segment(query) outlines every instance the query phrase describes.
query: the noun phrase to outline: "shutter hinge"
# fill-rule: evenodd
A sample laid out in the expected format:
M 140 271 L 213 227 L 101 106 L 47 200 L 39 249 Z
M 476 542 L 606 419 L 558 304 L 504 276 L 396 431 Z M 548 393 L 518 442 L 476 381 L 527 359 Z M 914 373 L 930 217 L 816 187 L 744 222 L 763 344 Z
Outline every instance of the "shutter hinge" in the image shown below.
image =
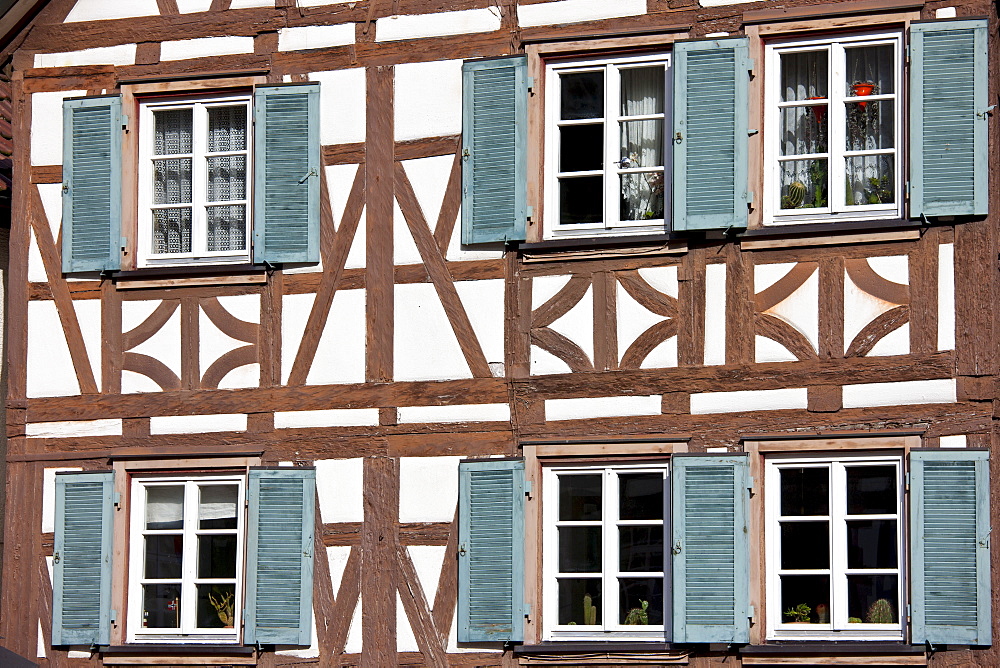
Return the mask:
M 534 77 L 526 77 L 527 87 L 528 92 L 533 92 L 534 86 Z
M 987 116 L 991 115 L 993 111 L 998 107 L 995 104 L 988 107 L 981 112 L 977 112 L 977 117 L 983 120 L 987 120 Z
M 530 618 L 531 612 L 531 604 L 525 603 L 523 607 L 523 614 L 525 618 Z
M 746 68 L 749 74 L 752 76 L 755 64 L 755 59 L 750 58 L 746 58 L 745 61 Z
M 906 472 L 905 475 L 905 490 L 909 492 L 910 486 L 910 472 Z
M 531 480 L 524 480 L 523 487 L 525 496 L 531 498 L 533 489 L 533 484 Z
M 122 124 L 122 128 L 125 132 L 126 131 L 128 130 L 129 122 L 129 117 L 126 113 L 121 115 Z
M 117 620 L 117 611 L 113 608 L 110 612 L 110 622 L 114 624 Z
M 906 614 L 907 620 L 909 623 L 911 616 L 911 608 L 910 603 L 906 604 Z
M 526 207 L 526 220 L 531 220 L 533 216 L 533 206 L 529 205 L 527 206 Z
M 753 136 L 759 133 L 759 129 L 748 129 L 747 132 L 748 136 Z
M 55 564 L 59 564 L 61 559 L 60 558 L 60 554 L 58 551 L 53 553 L 53 563 Z
M 468 148 L 464 148 L 462 154 L 463 159 L 468 160 L 471 154 Z
M 461 556 L 465 556 L 467 553 L 466 545 L 467 544 L 463 543 L 459 545 L 458 551 L 458 555 Z
M 126 251 L 128 242 L 128 237 L 124 236 L 123 235 L 120 239 L 121 251 Z
M 905 183 L 905 195 L 908 199 L 910 196 L 910 182 L 908 179 Z
M 121 505 L 121 492 L 113 492 L 113 504 L 115 507 L 120 509 Z
M 989 548 L 990 544 L 990 535 L 992 531 L 992 527 L 991 526 L 986 535 L 983 539 L 979 541 L 979 546 L 985 548 Z
M 905 47 L 905 60 L 906 62 L 910 62 L 911 54 L 911 46 L 912 45 L 908 44 Z
M 753 477 L 749 477 L 748 479 L 747 488 L 748 490 L 753 491 L 755 486 L 755 481 Z
M 755 609 L 753 605 L 751 605 L 748 609 L 748 617 L 751 621 L 752 623 L 755 618 Z

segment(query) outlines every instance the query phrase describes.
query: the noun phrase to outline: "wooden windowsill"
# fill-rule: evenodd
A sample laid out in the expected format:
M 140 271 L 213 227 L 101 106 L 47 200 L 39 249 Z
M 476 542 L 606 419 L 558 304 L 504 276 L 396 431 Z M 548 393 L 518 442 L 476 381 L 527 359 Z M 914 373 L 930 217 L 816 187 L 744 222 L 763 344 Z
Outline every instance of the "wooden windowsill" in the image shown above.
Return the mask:
M 536 242 L 522 242 L 515 246 L 523 262 L 538 262 L 576 260 L 587 260 L 656 255 L 674 255 L 687 253 L 687 241 L 673 234 L 656 234 L 652 235 L 618 236 L 600 236 L 577 238 L 562 238 Z
M 909 240 L 918 239 L 927 226 L 918 221 L 899 219 L 900 220 L 856 221 L 833 223 L 812 223 L 768 226 L 750 229 L 737 235 L 741 248 L 745 250 L 763 250 L 777 248 L 864 243 L 879 243 L 888 241 Z
M 245 263 L 226 265 L 201 265 L 166 267 L 154 267 L 136 270 L 112 272 L 111 279 L 119 290 L 241 284 L 263 284 L 267 282 L 267 269 L 262 265 Z

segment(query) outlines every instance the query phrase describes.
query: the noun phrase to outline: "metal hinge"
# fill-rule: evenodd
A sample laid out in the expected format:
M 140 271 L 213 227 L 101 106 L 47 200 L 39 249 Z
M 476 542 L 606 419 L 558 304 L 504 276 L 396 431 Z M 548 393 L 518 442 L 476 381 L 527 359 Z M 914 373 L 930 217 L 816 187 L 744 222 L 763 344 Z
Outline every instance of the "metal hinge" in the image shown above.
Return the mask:
M 755 480 L 752 476 L 748 478 L 747 489 L 752 491 L 753 489 L 754 491 L 755 484 Z
M 120 508 L 121 504 L 121 493 L 119 492 L 114 492 L 113 495 L 113 503 L 116 508 Z
M 909 491 L 910 487 L 910 472 L 906 472 L 904 478 L 905 476 L 905 490 Z
M 523 487 L 525 496 L 531 496 L 533 489 L 533 484 L 531 480 L 524 480 Z
M 750 605 L 748 611 L 748 617 L 751 621 L 752 622 L 754 620 L 755 616 L 755 609 L 753 605 Z
M 530 618 L 531 610 L 531 605 L 527 603 L 526 602 L 523 606 L 523 614 L 525 618 Z
M 527 220 L 531 220 L 533 216 L 533 206 L 527 204 L 526 209 L 526 218 Z
M 117 611 L 113 609 L 110 612 L 110 622 L 114 624 L 117 620 Z
M 988 107 L 981 112 L 977 112 L 977 117 L 983 120 L 986 120 L 988 115 L 989 115 L 998 107 L 995 104 Z
M 527 84 L 527 88 L 529 92 L 533 92 L 534 84 L 534 77 L 526 77 Z

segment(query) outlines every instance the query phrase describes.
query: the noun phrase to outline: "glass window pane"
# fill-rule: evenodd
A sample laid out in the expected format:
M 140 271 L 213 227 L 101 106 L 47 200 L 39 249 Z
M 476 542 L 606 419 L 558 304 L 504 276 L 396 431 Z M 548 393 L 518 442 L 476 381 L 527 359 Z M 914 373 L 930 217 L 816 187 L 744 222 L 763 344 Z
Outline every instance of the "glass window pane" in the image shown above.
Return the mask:
M 847 204 L 852 205 L 860 205 L 893 203 L 895 199 L 894 155 L 877 155 L 850 157 L 846 159 L 846 191 L 845 195 L 848 199 Z
M 184 500 L 184 487 L 180 485 L 160 486 L 146 486 L 146 529 L 151 530 L 178 529 L 183 528 Z
M 601 579 L 558 579 L 558 625 L 594 625 L 602 623 L 601 608 Z
M 619 623 L 625 625 L 663 625 L 663 578 L 619 578 Z
M 590 521 L 601 520 L 602 514 L 602 475 L 565 475 L 559 476 L 559 521 Z
M 175 158 L 153 160 L 154 183 L 153 198 L 153 204 L 177 204 L 190 203 L 192 199 L 192 160 L 188 158 Z
M 180 599 L 180 585 L 172 584 L 148 584 L 142 586 L 143 592 L 142 626 L 146 628 L 179 628 L 181 612 Z
M 235 617 L 235 585 L 230 584 L 197 585 L 197 627 L 202 628 L 233 628 Z
M 187 208 L 153 209 L 153 226 L 152 253 L 191 253 L 191 209 Z
M 847 466 L 846 470 L 847 490 L 847 514 L 852 515 L 875 514 L 894 514 L 898 512 L 897 495 L 896 466 Z
M 827 115 L 828 107 L 825 103 L 812 106 L 790 107 L 781 108 L 779 113 L 780 125 L 780 155 L 824 154 L 828 152 L 828 130 Z
M 621 168 L 637 168 L 662 166 L 664 162 L 663 135 L 663 120 L 629 121 L 620 123 L 621 136 L 620 149 L 621 160 L 619 164 Z
M 621 194 L 620 211 L 620 219 L 624 221 L 658 220 L 664 218 L 664 200 L 663 173 L 658 171 L 649 173 L 632 173 L 620 175 Z
M 663 113 L 665 76 L 665 70 L 663 65 L 642 67 L 620 68 L 621 99 L 620 115 L 627 116 L 655 114 Z
M 207 157 L 208 178 L 207 199 L 212 202 L 242 200 L 246 199 L 246 155 L 235 155 L 231 156 Z
M 154 154 L 159 155 L 182 154 L 192 153 L 192 145 L 193 109 L 186 109 L 154 111 Z
M 848 558 L 848 568 L 867 569 L 893 569 L 897 567 L 897 529 L 896 520 L 852 520 L 847 522 Z
M 208 107 L 208 152 L 236 151 L 245 150 L 247 146 L 246 137 L 246 105 L 236 105 L 235 106 L 213 107 Z
M 781 569 L 825 569 L 830 567 L 829 523 L 825 521 L 819 522 L 781 522 Z
M 564 120 L 570 120 L 590 118 L 602 118 L 604 114 L 604 70 L 564 74 L 560 75 L 561 91 L 561 111 L 560 118 Z
M 846 114 L 847 130 L 845 135 L 846 149 L 850 151 L 867 151 L 894 148 L 894 130 L 895 126 L 894 105 L 891 100 L 873 101 L 846 102 Z
M 590 176 L 575 178 L 563 178 L 559 179 L 560 224 L 567 225 L 600 223 L 603 219 L 603 176 Z
M 889 575 L 849 575 L 847 579 L 848 607 L 849 621 L 856 623 L 883 624 L 898 624 L 898 583 L 896 574 Z
M 663 518 L 664 502 L 664 482 L 662 473 L 623 473 L 619 475 L 619 517 L 623 520 L 657 520 Z
M 781 101 L 785 102 L 812 99 L 824 99 L 828 97 L 828 53 L 826 49 L 818 51 L 787 53 L 781 54 Z
M 780 468 L 781 515 L 786 516 L 821 515 L 829 515 L 829 467 L 803 467 L 801 468 Z
M 559 170 L 563 172 L 570 172 L 594 170 L 599 170 L 603 168 L 604 153 L 603 148 L 604 124 L 588 124 L 582 125 L 563 126 L 559 128 L 560 144 L 560 161 Z
M 663 525 L 656 526 L 619 526 L 619 570 L 623 572 L 661 572 L 664 567 L 664 540 Z
M 782 575 L 781 580 L 781 623 L 825 624 L 830 623 L 830 579 L 828 575 Z
M 233 534 L 224 534 L 222 535 L 202 535 L 198 537 L 199 554 L 198 559 L 198 578 L 236 578 L 237 537 Z
M 237 528 L 238 485 L 201 485 L 199 489 L 199 529 L 233 529 Z
M 889 45 L 852 47 L 845 49 L 846 63 L 846 85 L 848 94 L 853 96 L 888 94 L 894 93 L 894 80 L 895 72 L 893 46 Z
M 219 251 L 246 250 L 246 205 L 225 205 L 223 206 L 211 206 L 206 208 L 208 231 L 207 247 L 209 251 Z
M 183 539 L 182 535 L 149 535 L 144 538 L 145 551 L 144 556 L 144 578 L 151 579 L 176 579 L 182 576 Z
M 586 526 L 582 527 L 558 527 L 559 557 L 558 564 L 559 572 L 568 573 L 600 573 L 602 568 L 601 545 L 601 526 Z
M 819 208 L 828 206 L 828 176 L 826 159 L 817 159 L 813 160 L 801 160 L 783 161 L 779 163 L 781 183 L 780 194 L 780 202 L 782 210 Z

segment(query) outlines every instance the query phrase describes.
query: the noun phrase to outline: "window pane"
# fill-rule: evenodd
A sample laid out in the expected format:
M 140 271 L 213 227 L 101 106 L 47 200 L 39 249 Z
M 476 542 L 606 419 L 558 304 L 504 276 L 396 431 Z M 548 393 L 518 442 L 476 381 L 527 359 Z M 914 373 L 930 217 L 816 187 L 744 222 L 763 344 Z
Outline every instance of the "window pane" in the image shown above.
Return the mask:
M 603 138 L 604 124 L 587 124 L 581 125 L 564 126 L 559 128 L 560 140 L 560 163 L 559 170 L 563 172 L 569 172 L 593 170 L 599 170 L 603 168 Z
M 199 489 L 199 529 L 237 529 L 237 509 L 238 485 L 201 485 Z
M 571 120 L 589 118 L 602 118 L 604 114 L 604 73 L 602 69 L 597 71 L 566 74 L 560 75 L 561 89 L 561 120 Z
M 209 125 L 208 130 L 208 152 L 239 151 L 246 149 L 246 106 L 242 105 L 237 106 L 215 107 L 208 108 Z
M 827 87 L 828 83 L 828 54 L 826 50 L 808 52 L 786 53 L 781 55 L 781 101 L 787 102 L 828 97 Z
M 825 624 L 830 623 L 830 580 L 828 575 L 783 575 L 781 579 L 781 623 L 798 623 Z
M 891 45 L 852 47 L 845 49 L 846 63 L 846 83 L 848 95 L 867 95 L 890 94 L 894 93 L 894 75 L 895 71 L 893 49 Z M 861 88 L 866 86 L 871 88 Z
M 851 515 L 874 514 L 894 514 L 898 512 L 896 490 L 897 492 L 896 471 L 895 466 L 850 466 L 846 468 L 847 492 L 847 513 Z
M 895 179 L 894 174 L 894 155 L 876 155 L 851 157 L 846 159 L 846 195 L 849 205 L 859 205 L 893 203 L 895 199 L 894 192 Z
M 619 517 L 623 520 L 654 520 L 663 518 L 664 500 L 663 492 L 664 484 L 662 473 L 619 474 L 619 502 L 620 506 Z
M 658 171 L 650 173 L 633 173 L 620 175 L 621 192 L 620 213 L 621 220 L 626 221 L 651 220 L 664 218 L 663 173 Z
M 663 137 L 663 120 L 644 120 L 642 121 L 630 121 L 620 123 L 621 134 L 620 151 L 621 158 L 620 167 L 625 168 L 633 168 L 662 166 L 664 162 Z
M 183 527 L 184 493 L 184 487 L 180 485 L 173 485 L 169 486 L 146 486 L 146 530 L 179 529 Z
M 565 573 L 599 573 L 602 567 L 601 550 L 601 526 L 587 526 L 585 527 L 558 527 L 559 543 L 559 571 Z
M 895 146 L 894 139 L 894 130 L 895 124 L 893 102 L 889 100 L 875 101 L 846 102 L 846 115 L 847 129 L 845 139 L 847 151 L 866 151 L 893 148 Z
M 197 585 L 198 600 L 197 605 L 197 627 L 202 628 L 232 628 L 234 623 L 235 585 L 229 584 Z
M 602 475 L 565 475 L 559 477 L 559 521 L 588 521 L 601 520 L 602 502 Z
M 781 516 L 825 515 L 829 514 L 829 469 L 825 467 L 805 467 L 801 468 L 780 468 Z
M 198 578 L 236 578 L 237 535 L 232 534 L 222 535 L 202 535 L 198 537 L 199 552 L 198 571 Z
M 153 161 L 154 181 L 154 187 L 153 200 L 154 204 L 177 204 L 190 203 L 192 199 L 192 160 L 188 158 L 177 158 L 173 159 L 161 159 Z
M 621 95 L 621 115 L 626 116 L 656 114 L 663 113 L 664 101 L 665 70 L 663 65 L 643 67 L 625 68 L 620 69 Z
M 558 625 L 590 625 L 601 624 L 601 581 L 597 579 L 558 579 Z
M 181 154 L 192 153 L 192 120 L 193 109 L 186 109 L 154 111 L 154 153 L 158 155 Z
M 852 520 L 847 522 L 848 556 L 848 568 L 866 569 L 897 568 L 897 533 L 895 520 Z
M 183 538 L 179 535 L 151 535 L 144 538 L 145 543 L 144 566 L 144 577 L 148 579 L 173 579 L 180 578 L 182 574 Z
M 826 520 L 819 522 L 781 522 L 781 569 L 825 569 L 830 567 L 829 524 Z
M 828 152 L 828 140 L 827 105 L 822 104 L 813 106 L 785 107 L 780 110 L 780 151 L 782 155 L 823 154 Z
M 564 178 L 559 180 L 560 194 L 560 224 L 583 224 L 600 223 L 603 218 L 603 176 L 589 176 L 577 178 Z
M 892 624 L 898 623 L 898 588 L 897 577 L 894 573 L 890 575 L 849 575 L 847 579 L 848 601 L 848 614 L 853 622 Z
M 153 253 L 191 253 L 191 208 L 172 208 L 170 209 L 153 209 Z
M 165 584 L 143 585 L 143 597 L 142 626 L 148 628 L 179 628 L 181 611 L 180 600 L 180 593 L 181 589 L 179 585 Z
M 207 197 L 208 201 L 229 201 L 246 199 L 246 155 L 235 155 L 231 156 L 207 157 L 208 179 Z
M 246 238 L 245 205 L 229 205 L 227 206 L 213 206 L 207 207 L 207 215 L 208 233 L 207 246 L 209 251 L 245 250 L 246 246 Z
M 623 572 L 661 572 L 664 567 L 664 561 L 663 526 L 625 526 L 619 527 L 619 569 Z
M 663 578 L 620 578 L 619 583 L 619 623 L 627 625 L 663 625 Z
M 783 210 L 827 207 L 828 180 L 827 165 L 827 159 L 817 159 L 813 160 L 804 160 L 784 161 L 780 163 L 780 174 L 781 178 L 780 201 Z

